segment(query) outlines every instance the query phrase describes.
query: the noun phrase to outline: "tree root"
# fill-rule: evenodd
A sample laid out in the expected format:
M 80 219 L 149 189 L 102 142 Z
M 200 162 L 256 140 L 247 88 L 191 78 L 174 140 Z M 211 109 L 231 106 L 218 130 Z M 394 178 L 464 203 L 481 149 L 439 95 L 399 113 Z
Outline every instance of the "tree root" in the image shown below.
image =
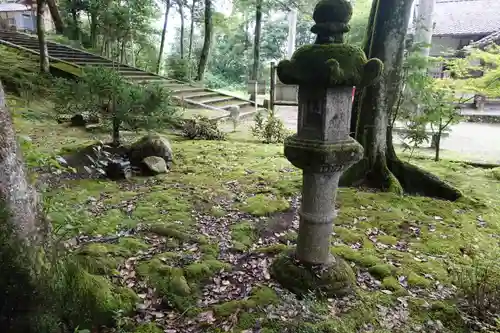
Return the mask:
M 399 195 L 405 194 L 419 195 L 437 198 L 451 201 L 455 201 L 463 197 L 462 192 L 430 173 L 418 167 L 395 158 L 393 159 L 386 159 L 386 161 L 377 163 L 370 169 L 368 165 L 364 159 L 346 171 L 342 176 L 339 184 L 340 186 L 367 187 L 381 190 L 385 192 L 391 192 Z
M 424 170 L 416 166 L 398 159 L 388 159 L 388 164 L 389 168 L 396 178 L 398 179 L 406 193 L 438 198 L 450 201 L 455 201 L 463 197 L 463 193 L 458 189 L 452 186 L 431 173 Z

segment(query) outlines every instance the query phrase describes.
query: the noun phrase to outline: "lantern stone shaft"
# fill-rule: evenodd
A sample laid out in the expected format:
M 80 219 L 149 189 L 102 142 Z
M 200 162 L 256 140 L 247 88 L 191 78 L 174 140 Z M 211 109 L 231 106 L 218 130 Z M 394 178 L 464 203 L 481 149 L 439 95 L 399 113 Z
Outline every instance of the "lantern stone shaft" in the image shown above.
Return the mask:
M 296 283 L 288 283 L 284 280 L 296 275 L 304 276 L 304 272 L 299 273 L 283 263 L 298 265 L 310 273 L 314 267 L 330 268 L 337 271 L 321 270 L 323 278 L 336 285 L 334 289 L 326 287 L 325 280 L 320 277 L 307 288 L 323 285 L 322 290 L 335 294 L 350 283 L 342 280 L 350 280 L 345 276 L 352 276 L 352 272 L 338 275 L 339 267 L 351 271 L 339 259 L 332 256 L 330 252 L 330 239 L 333 221 L 336 215 L 335 202 L 339 179 L 344 171 L 363 157 L 363 149 L 360 144 L 350 137 L 349 131 L 352 103 L 352 92 L 353 86 L 361 87 L 372 83 L 379 77 L 382 70 L 382 63 L 377 59 L 368 60 L 360 48 L 344 43 L 344 35 L 349 29 L 349 21 L 352 15 L 352 5 L 346 0 L 322 0 L 316 6 L 313 16 L 316 24 L 310 30 L 317 35 L 315 44 L 303 46 L 296 51 L 290 60 L 284 60 L 279 63 L 277 73 L 281 83 L 299 85 L 298 102 L 298 124 L 297 133 L 285 141 L 285 156 L 295 166 L 303 170 L 302 202 L 299 213 L 300 221 L 296 251 L 285 258 L 278 259 L 273 266 L 274 276 L 292 290 L 297 291 Z

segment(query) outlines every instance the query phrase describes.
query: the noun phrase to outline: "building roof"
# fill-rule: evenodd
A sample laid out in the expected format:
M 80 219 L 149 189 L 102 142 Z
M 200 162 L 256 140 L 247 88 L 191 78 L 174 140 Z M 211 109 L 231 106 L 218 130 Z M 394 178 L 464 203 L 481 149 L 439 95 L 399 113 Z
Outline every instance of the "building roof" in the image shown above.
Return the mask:
M 435 22 L 433 36 L 480 35 L 488 35 L 500 30 L 500 0 L 437 0 L 434 9 L 433 21 Z
M 25 11 L 30 10 L 30 7 L 23 4 L 17 3 L 0 3 L 0 12 L 10 12 Z
M 466 48 L 481 48 L 483 49 L 494 43 L 498 43 L 500 40 L 500 28 L 499 30 L 487 36 L 468 45 Z

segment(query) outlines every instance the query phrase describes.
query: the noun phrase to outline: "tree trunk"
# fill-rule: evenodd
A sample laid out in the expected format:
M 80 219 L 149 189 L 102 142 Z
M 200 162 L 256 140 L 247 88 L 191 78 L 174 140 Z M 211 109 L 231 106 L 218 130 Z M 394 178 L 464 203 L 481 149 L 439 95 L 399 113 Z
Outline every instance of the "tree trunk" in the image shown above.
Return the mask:
M 43 16 L 45 8 L 45 0 L 37 0 L 37 17 L 36 21 L 37 25 L 37 33 L 39 45 L 40 72 L 45 73 L 49 73 L 50 69 L 49 57 L 48 50 L 45 38 L 45 31 L 44 27 Z
M 441 134 L 442 136 L 441 131 L 439 131 L 434 139 L 434 135 L 433 134 L 432 140 L 435 140 L 435 159 L 433 159 L 437 162 L 439 162 L 440 158 L 440 148 Z
M 417 167 L 401 161 L 397 158 L 393 145 L 391 128 L 388 123 L 392 111 L 395 107 L 402 87 L 402 64 L 406 33 L 410 17 L 411 7 L 413 0 L 378 0 L 376 11 L 371 11 L 377 15 L 369 20 L 373 25 L 373 32 L 370 38 L 366 40 L 365 49 L 369 50 L 367 54 L 369 58 L 378 58 L 384 62 L 384 69 L 381 79 L 375 84 L 363 89 L 359 112 L 356 134 L 356 139 L 364 146 L 364 159 L 346 172 L 342 178 L 341 185 L 360 185 L 398 193 L 406 192 L 412 194 L 418 194 L 441 198 L 454 201 L 463 196 L 460 192 L 431 174 Z
M 118 147 L 121 145 L 120 134 L 120 124 L 121 122 L 117 114 L 116 107 L 116 101 L 113 99 L 111 103 L 110 103 L 112 108 L 113 108 L 112 112 L 113 116 L 112 123 L 112 144 L 114 147 Z
M 181 1 L 178 1 L 179 11 L 181 21 L 180 30 L 180 55 L 181 59 L 184 59 L 184 39 L 185 25 L 184 20 L 183 5 Z
M 247 51 L 250 45 L 249 34 L 248 36 L 249 25 L 248 18 L 246 13 L 244 13 L 244 50 Z
M 46 241 L 45 237 L 49 231 L 49 226 L 40 214 L 37 195 L 33 187 L 28 183 L 20 150 L 17 143 L 16 134 L 14 130 L 11 115 L 5 104 L 5 97 L 3 87 L 0 81 L 0 125 L 0 165 L 0 201 L 0 205 L 7 215 L 2 217 L 1 226 L 10 225 L 19 238 L 21 240 L 28 245 L 38 245 L 42 244 Z
M 262 14 L 262 0 L 256 0 L 255 24 L 254 40 L 253 51 L 253 62 L 251 76 L 250 75 L 251 80 L 258 80 L 259 73 L 260 59 L 260 40 L 261 36 Z
M 198 67 L 198 71 L 196 79 L 198 81 L 202 81 L 204 76 L 206 66 L 208 61 L 212 40 L 213 30 L 212 11 L 211 4 L 211 0 L 205 0 L 204 19 L 205 30 L 203 47 L 202 48 L 199 62 Z
M 418 6 L 416 26 L 415 29 L 415 38 L 414 42 L 420 44 L 420 52 L 422 56 L 426 58 L 429 57 L 431 42 L 432 44 L 433 24 L 433 14 L 436 0 L 419 0 Z
M 121 44 L 120 57 L 120 61 L 118 61 L 122 64 L 126 64 L 126 43 L 125 38 L 124 40 L 122 40 Z
M 364 51 L 367 56 L 369 55 L 372 36 L 373 35 L 374 23 L 379 4 L 378 0 L 374 0 L 371 7 L 369 19 L 364 42 Z M 360 105 L 362 98 L 363 89 L 355 89 L 355 94 L 353 102 L 350 127 L 350 132 L 351 136 L 355 138 L 357 129 L 357 125 L 359 116 Z
M 167 26 L 168 18 L 170 7 L 170 0 L 166 0 L 166 7 L 164 19 L 162 34 L 161 39 L 160 47 L 156 69 L 156 73 L 159 74 L 161 67 L 162 58 L 164 50 L 166 35 Z
M 97 47 L 97 19 L 95 14 L 91 12 L 90 17 L 90 36 L 92 47 L 95 48 Z M 102 52 L 101 50 L 101 54 L 102 56 Z
M 40 288 L 41 284 L 40 266 L 38 262 L 42 247 L 46 243 L 50 225 L 42 216 L 36 191 L 27 180 L 27 176 L 10 113 L 5 104 L 5 98 L 3 88 L 0 81 L 0 136 L 0 188 L 0 267 L 2 267 L 2 277 L 0 281 L 0 331 L 5 332 L 30 332 L 34 331 L 30 324 L 36 316 L 35 312 L 41 308 L 46 308 L 42 305 L 44 301 Z
M 71 13 L 73 22 L 73 39 L 76 40 L 80 40 L 80 36 L 79 23 L 78 14 L 76 10 L 77 9 L 71 9 Z
M 189 38 L 188 55 L 188 59 L 191 60 L 193 42 L 194 26 L 194 15 L 196 0 L 193 0 L 192 3 L 190 11 L 191 11 L 190 33 Z
M 59 35 L 64 33 L 64 24 L 56 4 L 55 0 L 46 0 L 52 19 L 53 20 L 56 31 Z

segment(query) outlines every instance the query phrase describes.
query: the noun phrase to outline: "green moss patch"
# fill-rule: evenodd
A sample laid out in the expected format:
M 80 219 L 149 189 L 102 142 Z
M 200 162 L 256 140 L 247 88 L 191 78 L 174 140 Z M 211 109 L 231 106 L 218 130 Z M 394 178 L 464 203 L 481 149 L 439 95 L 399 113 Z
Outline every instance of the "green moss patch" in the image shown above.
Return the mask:
M 273 213 L 284 211 L 289 209 L 289 203 L 284 199 L 277 199 L 272 196 L 262 195 L 264 194 L 259 194 L 254 196 L 247 199 L 245 204 L 241 205 L 241 210 L 250 214 L 257 216 L 265 216 L 269 215 Z
M 279 303 L 279 299 L 275 291 L 268 287 L 263 286 L 261 287 L 257 287 L 253 289 L 252 294 L 248 299 L 231 301 L 214 306 L 214 313 L 219 316 L 225 317 L 229 316 L 239 310 L 250 310 L 260 308 L 261 310 L 266 306 Z
M 247 222 L 241 222 L 231 226 L 231 235 L 233 242 L 233 246 L 236 250 L 245 251 L 249 249 L 253 245 L 257 238 L 257 234 L 254 226 L 251 222 L 245 221 Z
M 186 266 L 178 267 L 183 256 L 175 253 L 163 253 L 148 261 L 141 263 L 137 268 L 137 272 L 150 283 L 151 286 L 156 289 L 158 295 L 162 298 L 164 303 L 169 305 L 181 311 L 188 311 L 192 314 L 196 314 L 196 301 L 200 297 L 201 285 L 216 273 L 222 270 L 230 270 L 231 266 L 216 260 L 212 259 L 192 263 Z

